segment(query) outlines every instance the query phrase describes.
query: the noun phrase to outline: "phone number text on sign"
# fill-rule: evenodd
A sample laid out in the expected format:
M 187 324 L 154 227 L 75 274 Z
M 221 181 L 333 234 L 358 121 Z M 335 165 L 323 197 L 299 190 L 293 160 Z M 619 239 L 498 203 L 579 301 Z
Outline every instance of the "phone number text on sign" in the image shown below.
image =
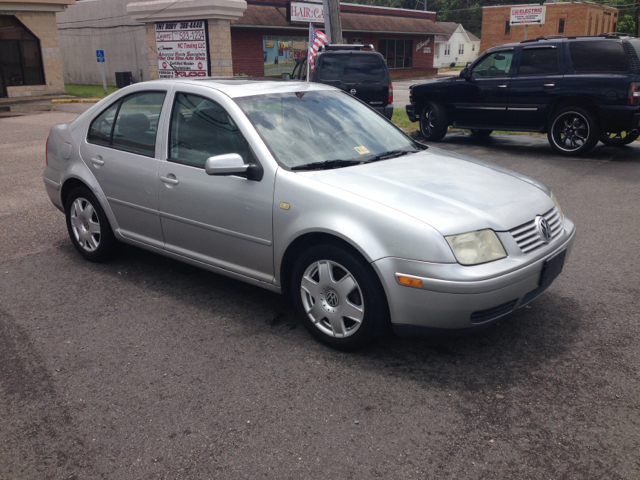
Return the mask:
M 208 46 L 206 40 L 206 21 L 188 21 L 186 22 L 159 22 L 155 24 L 159 78 L 194 77 L 206 77 L 208 73 Z

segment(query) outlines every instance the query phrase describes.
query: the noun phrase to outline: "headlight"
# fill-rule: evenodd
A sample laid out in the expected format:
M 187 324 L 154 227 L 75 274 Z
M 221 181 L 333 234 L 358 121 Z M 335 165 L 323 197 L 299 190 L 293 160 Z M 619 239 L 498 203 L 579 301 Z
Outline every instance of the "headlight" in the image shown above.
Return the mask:
M 499 239 L 493 230 L 488 229 L 463 234 L 447 236 L 445 238 L 450 246 L 458 262 L 463 265 L 474 265 L 492 261 L 506 257 L 506 253 Z
M 558 201 L 553 192 L 551 192 L 551 198 L 555 204 L 555 205 L 559 212 L 562 219 L 564 218 L 563 215 L 562 210 Z

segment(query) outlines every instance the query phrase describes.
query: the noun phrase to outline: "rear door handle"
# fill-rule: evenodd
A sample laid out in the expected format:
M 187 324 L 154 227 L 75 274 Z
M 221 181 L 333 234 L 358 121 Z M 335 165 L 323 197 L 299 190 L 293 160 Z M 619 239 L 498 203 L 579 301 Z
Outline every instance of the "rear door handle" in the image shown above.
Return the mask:
M 163 183 L 173 185 L 178 185 L 179 181 L 177 180 L 173 174 L 168 174 L 171 176 L 160 176 L 160 179 Z
M 498 88 L 507 88 L 507 85 L 505 84 L 500 84 L 502 85 L 497 85 Z
M 553 83 L 547 83 L 549 84 L 544 84 L 543 87 L 546 88 L 554 88 L 555 86 L 555 84 Z
M 95 157 L 91 158 L 91 161 L 96 165 L 104 165 L 105 162 L 104 162 L 100 156 Z

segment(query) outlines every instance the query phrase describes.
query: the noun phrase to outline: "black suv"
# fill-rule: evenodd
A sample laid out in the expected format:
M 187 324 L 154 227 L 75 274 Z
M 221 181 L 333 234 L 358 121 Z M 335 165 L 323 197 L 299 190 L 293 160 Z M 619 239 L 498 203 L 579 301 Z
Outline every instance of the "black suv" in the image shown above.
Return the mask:
M 588 152 L 600 141 L 608 145 L 625 145 L 638 139 L 640 126 L 640 40 L 611 34 L 595 37 L 544 37 L 492 48 L 463 70 L 459 77 L 437 80 L 412 86 L 410 90 L 410 105 L 406 106 L 407 116 L 414 122 L 419 120 L 422 134 L 427 140 L 438 141 L 444 137 L 449 125 L 470 130 L 476 136 L 487 136 L 494 130 L 547 132 L 549 142 L 554 149 L 563 154 L 574 155 Z
M 355 45 L 326 45 L 320 50 L 315 58 L 315 69 L 311 74 L 310 81 L 330 85 L 344 90 L 372 107 L 389 119 L 393 116 L 393 89 L 388 68 L 383 56 L 373 50 L 373 46 Z M 283 74 L 282 78 L 289 79 L 306 80 L 307 68 L 305 58 L 298 61 L 291 75 Z M 363 50 L 368 47 L 371 51 Z

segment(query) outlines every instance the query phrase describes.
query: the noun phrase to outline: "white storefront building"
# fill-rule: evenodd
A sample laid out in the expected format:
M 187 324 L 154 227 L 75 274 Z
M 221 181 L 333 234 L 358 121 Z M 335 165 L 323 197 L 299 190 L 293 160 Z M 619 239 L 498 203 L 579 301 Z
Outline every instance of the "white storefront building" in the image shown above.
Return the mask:
M 454 65 L 458 66 L 465 66 L 468 62 L 473 61 L 478 57 L 480 46 L 480 39 L 467 30 L 460 24 L 452 22 L 437 22 L 438 25 L 448 31 L 448 35 L 439 34 L 435 37 L 434 68 L 447 67 Z

